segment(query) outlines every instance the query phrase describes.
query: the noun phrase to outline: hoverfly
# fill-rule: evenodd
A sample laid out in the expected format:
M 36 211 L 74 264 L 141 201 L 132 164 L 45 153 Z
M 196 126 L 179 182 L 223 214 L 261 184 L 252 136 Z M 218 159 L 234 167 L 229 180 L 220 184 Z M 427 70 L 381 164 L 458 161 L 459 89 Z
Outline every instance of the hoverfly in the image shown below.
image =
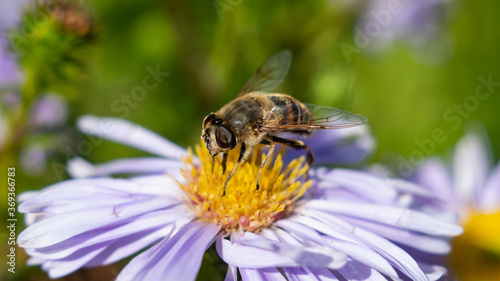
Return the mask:
M 314 156 L 310 148 L 301 141 L 282 138 L 277 135 L 281 132 L 288 132 L 305 135 L 310 135 L 317 129 L 336 129 L 347 128 L 361 125 L 367 122 L 367 118 L 360 115 L 329 107 L 302 103 L 289 95 L 277 93 L 269 93 L 276 89 L 284 80 L 290 67 L 292 57 L 290 51 L 281 51 L 268 59 L 253 75 L 236 98 L 224 106 L 220 110 L 205 117 L 201 136 L 213 158 L 220 153 L 223 153 L 222 167 L 225 174 L 228 151 L 233 149 L 241 143 L 241 148 L 238 160 L 225 182 L 224 189 L 224 196 L 228 181 L 233 175 L 238 166 L 249 158 L 255 145 L 260 144 L 269 145 L 270 148 L 260 167 L 257 179 L 257 187 L 258 191 L 260 174 L 262 169 L 272 154 L 276 145 L 280 144 L 296 149 L 305 149 L 307 153 L 307 162 L 310 166 L 314 160 Z

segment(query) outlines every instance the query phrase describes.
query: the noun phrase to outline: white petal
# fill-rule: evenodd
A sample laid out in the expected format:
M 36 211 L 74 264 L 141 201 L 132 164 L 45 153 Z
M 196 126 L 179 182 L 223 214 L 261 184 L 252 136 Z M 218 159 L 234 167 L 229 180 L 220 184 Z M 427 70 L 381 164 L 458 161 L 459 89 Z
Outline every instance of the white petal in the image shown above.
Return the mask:
M 182 157 L 187 155 L 187 151 L 179 146 L 157 134 L 143 127 L 134 124 L 126 120 L 117 118 L 103 118 L 87 115 L 79 118 L 77 125 L 82 132 L 102 138 L 131 146 L 163 157 L 180 159 Z

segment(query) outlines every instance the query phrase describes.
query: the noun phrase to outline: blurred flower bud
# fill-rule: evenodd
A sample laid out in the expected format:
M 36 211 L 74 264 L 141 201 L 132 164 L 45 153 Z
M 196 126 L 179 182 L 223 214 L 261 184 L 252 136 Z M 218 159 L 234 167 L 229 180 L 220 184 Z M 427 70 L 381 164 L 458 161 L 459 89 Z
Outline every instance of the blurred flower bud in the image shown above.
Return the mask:
M 38 143 L 32 143 L 34 144 L 29 144 L 23 147 L 20 152 L 19 159 L 21 167 L 24 173 L 32 176 L 36 175 L 40 175 L 46 171 L 46 166 L 47 154 L 46 150 L 42 144 Z
M 66 101 L 61 97 L 55 94 L 44 94 L 46 95 L 39 96 L 32 106 L 30 117 L 31 125 L 36 129 L 53 130 L 62 127 L 66 123 L 68 114 L 68 106 Z

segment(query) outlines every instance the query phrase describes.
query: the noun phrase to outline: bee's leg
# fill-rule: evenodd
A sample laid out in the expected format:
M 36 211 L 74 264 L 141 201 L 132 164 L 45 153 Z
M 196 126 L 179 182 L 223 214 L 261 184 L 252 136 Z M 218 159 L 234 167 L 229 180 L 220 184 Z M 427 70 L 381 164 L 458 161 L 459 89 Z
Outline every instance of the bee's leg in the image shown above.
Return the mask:
M 223 175 L 225 172 L 226 168 L 226 164 L 228 156 L 228 152 L 224 152 L 223 155 L 223 159 L 221 164 L 223 169 Z
M 267 162 L 268 159 L 272 157 L 273 152 L 276 145 L 275 143 L 270 143 L 270 147 L 271 146 L 263 162 L 262 162 L 258 173 L 256 186 L 256 190 L 259 190 L 259 181 L 261 173 L 261 172 L 263 168 Z M 264 142 L 262 143 L 266 143 L 268 142 Z
M 250 150 L 246 150 L 246 148 L 245 143 L 242 143 L 239 157 L 233 169 L 226 180 L 224 185 L 223 192 L 223 196 L 225 196 L 225 193 L 228 182 L 233 175 L 235 171 L 240 164 L 240 163 L 244 161 L 249 157 L 251 153 L 251 148 Z
M 314 156 L 310 148 L 301 141 L 293 140 L 286 139 L 275 136 L 270 135 L 266 137 L 270 140 L 269 141 L 284 145 L 291 147 L 295 149 L 306 149 L 308 154 L 307 157 L 307 163 L 310 167 L 314 161 Z
M 215 155 L 212 155 L 212 161 L 211 172 L 213 173 L 215 161 Z

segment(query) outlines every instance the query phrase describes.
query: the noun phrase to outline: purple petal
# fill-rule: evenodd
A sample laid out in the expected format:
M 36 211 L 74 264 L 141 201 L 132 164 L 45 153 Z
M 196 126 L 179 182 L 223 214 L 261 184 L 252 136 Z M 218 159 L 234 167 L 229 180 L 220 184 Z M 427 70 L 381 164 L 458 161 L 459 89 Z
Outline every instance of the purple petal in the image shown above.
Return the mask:
M 375 142 L 370 133 L 368 126 L 364 125 L 340 130 L 318 130 L 310 137 L 302 137 L 295 134 L 279 134 L 285 138 L 301 140 L 310 147 L 315 156 L 315 165 L 342 164 L 355 164 L 362 161 L 372 152 L 375 147 Z M 300 156 L 305 155 L 303 151 L 288 149 L 283 160 L 288 162 Z
M 326 201 L 322 200 L 311 200 L 306 203 L 304 207 L 323 211 L 328 213 L 337 214 L 359 218 L 369 221 L 382 223 L 396 227 L 420 232 L 432 235 L 455 236 L 462 233 L 462 228 L 456 225 L 442 221 L 424 213 L 404 208 L 372 204 L 368 204 L 348 202 L 344 202 L 337 200 L 334 201 L 330 200 Z
M 338 270 L 347 280 L 367 280 L 374 281 L 381 280 L 385 281 L 388 280 L 384 277 L 377 271 L 372 268 L 365 265 L 357 261 L 349 261 L 346 265 Z
M 500 207 L 500 164 L 498 164 L 489 177 L 486 184 L 482 190 L 480 194 L 479 201 L 479 205 L 482 211 L 489 213 L 497 211 Z
M 286 279 L 277 268 L 264 268 L 260 269 L 246 268 L 239 268 L 240 273 L 243 281 L 253 281 L 257 280 L 268 281 L 286 281 Z
M 353 226 L 321 211 L 309 210 L 303 214 L 312 218 L 302 217 L 302 220 L 308 224 L 314 224 L 314 228 L 319 231 L 333 237 L 339 234 L 339 233 L 348 237 L 355 241 L 364 245 L 372 249 L 389 261 L 396 268 L 406 275 L 415 280 L 427 280 L 424 274 L 418 266 L 414 259 L 403 250 L 385 239 L 375 234 L 358 227 Z M 317 220 L 317 222 L 313 222 L 313 220 Z
M 165 280 L 195 280 L 202 260 L 203 254 L 206 250 L 213 242 L 221 227 L 215 224 L 207 224 L 202 222 L 194 221 L 178 229 L 180 230 L 171 237 L 167 237 L 151 248 L 131 260 L 118 276 L 116 280 L 120 281 L 127 280 L 156 280 L 160 279 Z
M 283 267 L 283 270 L 290 280 L 309 280 L 313 279 L 320 280 L 337 280 L 331 271 L 324 267 L 302 266 L 304 267 Z M 291 245 L 298 246 L 311 245 L 310 241 L 307 240 L 303 241 L 298 241 L 301 239 L 294 237 L 289 233 L 279 228 L 275 228 L 271 228 L 263 229 L 260 234 L 264 237 L 275 241 L 279 241 L 287 243 Z M 320 258 L 319 256 L 314 258 Z
M 127 159 L 121 159 L 112 161 L 102 164 L 94 165 L 81 158 L 77 157 L 72 159 L 68 163 L 68 172 L 72 177 L 76 178 L 95 177 L 112 175 L 117 174 L 167 174 L 165 173 L 174 174 L 178 177 L 180 174 L 180 169 L 185 166 L 182 161 L 151 157 Z
M 12 0 L 10 1 L 0 1 L 0 31 L 4 31 L 9 28 L 12 28 L 20 22 L 23 9 L 24 9 L 33 1 L 27 0 Z
M 490 159 L 489 154 L 485 147 L 485 143 L 480 135 L 474 134 L 468 134 L 460 139 L 455 150 L 454 158 L 453 162 L 455 191 L 464 205 L 462 208 L 466 208 L 469 205 L 477 206 L 478 204 L 480 188 L 486 184 L 488 174 L 491 169 L 490 164 Z
M 306 247 L 304 246 L 295 246 L 266 239 L 258 235 L 249 232 L 245 232 L 242 238 L 233 239 L 235 242 L 220 238 L 216 242 L 217 250 L 222 259 L 229 264 L 239 267 L 250 268 L 283 267 L 281 266 L 321 266 L 331 268 L 337 268 L 342 266 L 345 262 L 345 256 L 344 254 L 329 247 L 313 246 Z M 238 233 L 232 233 L 232 239 Z M 245 252 L 245 256 L 240 254 Z
M 100 253 L 105 249 L 105 245 L 94 245 L 94 246 L 75 253 L 66 259 L 62 261 L 52 261 L 44 262 L 43 269 L 49 273 L 49 277 L 53 279 L 60 278 L 73 272 L 80 268 Z
M 9 47 L 8 40 L 2 36 L 4 34 L 0 34 L 0 87 L 11 84 L 17 84 L 21 79 L 21 74 L 15 56 L 9 52 L 8 47 Z M 4 31 L 0 28 L 0 33 L 3 33 Z M 0 15 L 0 19 L 2 18 Z
M 127 179 L 102 178 L 69 180 L 58 183 L 43 189 L 22 202 L 19 206 L 19 211 L 23 213 L 37 213 L 42 212 L 54 214 L 69 212 L 77 210 L 86 210 L 95 207 L 101 207 L 115 204 L 132 203 L 135 201 L 147 200 L 159 197 L 164 197 L 166 207 L 172 204 L 177 204 L 183 202 L 183 193 L 174 180 L 165 175 L 160 176 L 152 176 Z
M 230 265 L 228 265 L 228 269 L 227 274 L 224 281 L 238 281 L 238 271 L 237 273 L 238 268 L 234 266 Z
M 134 147 L 163 157 L 179 159 L 184 156 L 188 155 L 186 150 L 155 133 L 143 127 L 134 124 L 123 119 L 115 118 L 103 118 L 87 115 L 86 116 L 80 117 L 77 124 L 79 129 L 85 133 Z
M 87 233 L 83 233 L 61 242 L 47 247 L 30 249 L 29 247 L 27 250 L 31 256 L 40 257 L 47 259 L 60 259 L 68 256 L 80 249 L 94 245 L 117 240 L 138 233 L 146 232 L 157 233 L 144 246 L 156 240 L 164 237 L 171 231 L 173 222 L 180 224 L 179 215 L 187 211 L 185 207 L 181 206 L 171 209 L 151 212 L 138 217 L 128 222 L 122 224 L 99 228 Z M 193 218 L 186 217 L 185 223 L 189 222 Z M 144 233 L 141 235 L 146 236 Z
M 18 243 L 21 247 L 30 248 L 38 248 L 50 246 L 79 234 L 105 226 L 119 223 L 141 214 L 153 211 L 158 209 L 165 208 L 165 204 L 160 197 L 158 200 L 143 200 L 129 204 L 124 205 L 103 207 L 51 216 L 37 222 L 29 226 L 19 235 Z
M 334 281 L 339 280 L 332 272 L 326 268 L 322 267 L 284 267 L 283 270 L 290 281 L 308 281 L 312 280 L 329 281 Z
M 185 219 L 183 222 L 177 218 L 177 214 L 170 219 L 160 212 L 157 216 L 155 224 L 157 225 L 171 223 L 167 226 L 152 228 L 155 226 L 148 222 L 148 218 L 139 218 L 136 223 L 132 223 L 123 227 L 119 226 L 114 229 L 100 229 L 69 239 L 54 246 L 40 249 L 26 249 L 29 255 L 36 257 L 42 262 L 42 266 L 45 271 L 49 271 L 49 275 L 60 277 L 68 274 L 82 267 L 92 267 L 106 265 L 118 261 L 131 255 L 160 239 L 170 235 L 175 225 L 180 226 L 184 225 L 192 220 Z M 181 209 L 178 213 L 182 213 Z
M 444 164 L 440 159 L 432 158 L 425 161 L 418 169 L 416 175 L 416 182 L 429 189 L 433 192 L 439 197 L 443 199 L 447 202 L 449 206 L 453 206 L 455 203 L 455 196 L 451 179 L 450 174 Z
M 142 184 L 130 180 L 120 179 L 91 179 L 89 180 L 75 180 L 62 182 L 46 189 L 38 194 L 28 199 L 19 205 L 19 211 L 35 213 L 44 212 L 50 215 L 34 223 L 19 235 L 18 241 L 21 246 L 28 248 L 39 248 L 49 246 L 82 233 L 106 226 L 125 222 L 139 215 L 177 205 L 183 202 L 181 197 L 176 194 L 157 196 L 170 189 L 166 186 L 158 186 Z
M 426 189 L 424 187 L 406 180 L 396 179 L 387 179 L 387 180 L 391 186 L 392 186 L 401 193 L 410 195 L 415 196 L 422 197 L 426 199 L 437 200 L 437 195 L 433 192 Z
M 363 227 L 365 229 L 371 231 L 400 244 L 407 245 L 413 248 L 421 250 L 425 252 L 436 254 L 448 254 L 451 248 L 448 239 L 438 236 L 433 236 L 412 231 L 408 231 L 403 229 L 364 220 L 341 216 L 341 218 L 354 225 Z
M 429 265 L 421 263 L 419 263 L 420 268 L 422 268 L 422 269 L 428 278 L 429 281 L 434 281 L 438 280 L 447 273 L 447 271 L 444 267 L 436 265 Z
M 165 237 L 170 236 L 174 226 L 181 226 L 190 222 L 187 220 L 181 224 L 178 220 L 175 223 L 158 229 L 151 229 L 126 236 L 117 239 L 107 246 L 105 250 L 84 266 L 87 267 L 91 267 L 107 265 L 128 257 Z
M 390 180 L 384 178 L 380 178 L 366 173 L 365 172 L 343 169 L 334 169 L 326 173 L 322 173 L 318 175 L 320 184 L 318 186 L 319 189 L 330 188 L 340 188 L 354 193 L 373 202 L 392 202 L 397 199 L 397 193 L 394 188 L 390 184 Z
M 291 220 L 281 220 L 276 222 L 276 224 L 291 233 L 302 238 L 307 241 L 311 241 L 321 245 L 327 245 L 344 252 L 351 258 L 369 266 L 390 277 L 397 278 L 397 273 L 389 263 L 381 256 L 368 247 L 361 245 L 360 243 L 341 233 L 337 233 L 333 236 L 328 236 L 321 235 L 315 230 L 315 226 L 320 222 L 307 218 L 298 216 Z

